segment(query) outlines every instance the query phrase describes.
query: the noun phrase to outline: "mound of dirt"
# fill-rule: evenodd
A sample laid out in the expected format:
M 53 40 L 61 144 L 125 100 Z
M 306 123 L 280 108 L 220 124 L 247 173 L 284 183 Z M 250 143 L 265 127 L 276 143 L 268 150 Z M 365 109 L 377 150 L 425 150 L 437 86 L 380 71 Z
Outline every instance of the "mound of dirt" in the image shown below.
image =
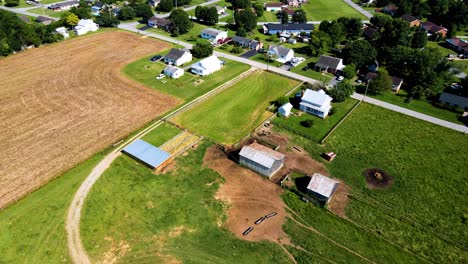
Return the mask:
M 217 193 L 217 198 L 228 202 L 230 206 L 228 213 L 228 218 L 226 224 L 227 228 L 239 238 L 251 241 L 270 240 L 268 241 L 283 243 L 289 243 L 289 238 L 283 231 L 282 226 L 285 222 L 286 213 L 284 204 L 280 197 L 283 191 L 280 187 L 254 173 L 251 171 L 238 165 L 227 157 L 224 152 L 213 146 L 207 150 L 204 159 L 204 166 L 211 168 L 217 172 L 225 178 L 225 183 L 223 183 Z M 257 226 L 254 222 L 259 218 L 272 212 L 276 212 L 279 214 L 267 219 Z M 242 233 L 249 227 L 255 228 L 249 235 L 243 237 Z
M 367 184 L 368 187 L 372 189 L 383 189 L 387 188 L 393 184 L 393 177 L 384 171 L 378 168 L 371 168 L 363 171 L 363 176 L 365 176 Z

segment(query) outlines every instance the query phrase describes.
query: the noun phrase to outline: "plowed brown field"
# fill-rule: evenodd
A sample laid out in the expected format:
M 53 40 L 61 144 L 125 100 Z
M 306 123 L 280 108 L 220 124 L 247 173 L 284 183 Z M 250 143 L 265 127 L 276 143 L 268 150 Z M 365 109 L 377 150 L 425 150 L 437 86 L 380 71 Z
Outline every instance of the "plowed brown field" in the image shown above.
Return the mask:
M 121 67 L 137 58 L 169 48 L 168 44 L 151 39 L 143 39 L 137 35 L 120 31 L 110 31 L 70 40 L 17 54 L 0 60 L 0 209 L 35 189 L 48 181 L 150 121 L 179 103 L 178 99 L 156 92 L 121 75 Z

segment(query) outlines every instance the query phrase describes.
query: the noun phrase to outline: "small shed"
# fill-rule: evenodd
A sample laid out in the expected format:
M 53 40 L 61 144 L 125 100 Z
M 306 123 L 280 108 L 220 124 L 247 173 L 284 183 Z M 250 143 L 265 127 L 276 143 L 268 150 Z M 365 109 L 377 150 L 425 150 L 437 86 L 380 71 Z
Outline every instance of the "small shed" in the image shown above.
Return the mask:
M 184 70 L 181 68 L 175 66 L 169 65 L 164 69 L 164 73 L 165 75 L 174 79 L 176 79 L 184 75 Z
M 292 104 L 288 102 L 288 103 L 285 104 L 280 107 L 279 106 L 278 112 L 280 115 L 284 117 L 288 117 L 291 113 L 292 108 L 293 108 Z
M 282 168 L 284 164 L 285 155 L 255 142 L 250 145 L 246 146 L 242 148 L 239 154 L 239 163 L 262 175 L 269 177 L 269 178 Z
M 158 148 L 143 140 L 138 139 L 124 148 L 122 152 L 138 160 L 143 163 L 150 168 L 155 169 L 159 167 L 165 163 L 170 158 L 170 154 Z
M 315 173 L 312 177 L 307 187 L 307 190 L 315 199 L 324 204 L 327 204 L 331 200 L 334 193 L 339 184 L 339 182 L 323 175 L 319 173 Z

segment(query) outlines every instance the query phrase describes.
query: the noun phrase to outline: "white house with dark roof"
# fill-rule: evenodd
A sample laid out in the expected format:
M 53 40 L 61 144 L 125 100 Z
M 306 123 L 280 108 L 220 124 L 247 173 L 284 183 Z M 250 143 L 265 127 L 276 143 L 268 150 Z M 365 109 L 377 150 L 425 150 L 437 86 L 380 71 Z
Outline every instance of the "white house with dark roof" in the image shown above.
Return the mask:
M 171 65 L 179 66 L 189 62 L 192 61 L 192 55 L 188 50 L 172 48 L 168 54 L 164 56 L 164 62 L 168 64 L 173 64 Z
M 221 69 L 223 63 L 214 55 L 211 56 L 206 58 L 195 63 L 191 65 L 191 72 L 198 75 L 203 76 L 211 74 Z
M 284 24 L 272 23 L 268 23 L 263 25 L 263 28 L 264 34 L 271 34 L 269 35 L 277 34 L 286 33 L 294 35 L 299 35 L 303 32 L 307 34 L 308 35 L 314 30 L 314 26 L 313 24 L 303 23 L 290 23 Z
M 334 193 L 339 184 L 339 182 L 323 175 L 319 173 L 314 173 L 307 187 L 307 192 L 311 194 L 319 201 L 325 204 L 327 204 L 331 200 Z
M 207 39 L 213 42 L 216 42 L 220 40 L 223 40 L 227 38 L 227 31 L 224 31 L 212 28 L 205 28 L 201 33 L 201 37 L 205 39 Z
M 163 71 L 165 75 L 171 78 L 176 79 L 184 75 L 184 70 L 181 68 L 175 66 L 169 65 Z
M 275 12 L 281 10 L 281 8 L 289 6 L 286 4 L 284 4 L 280 2 L 276 2 L 274 3 L 266 3 L 265 6 L 265 10 L 268 12 Z
M 316 91 L 307 89 L 304 93 L 301 99 L 300 108 L 301 111 L 309 113 L 323 118 L 327 117 L 328 114 L 331 108 L 331 104 L 332 98 L 328 95 L 322 90 Z
M 268 53 L 269 56 L 275 58 L 275 60 L 281 63 L 286 63 L 286 62 L 291 60 L 294 56 L 294 51 L 291 49 L 281 46 L 273 46 L 269 48 Z
M 345 66 L 342 59 L 330 56 L 324 55 L 322 55 L 317 62 L 314 67 L 316 71 L 323 71 L 335 74 L 340 71 L 342 71 Z
M 284 163 L 285 155 L 255 142 L 251 144 L 242 148 L 239 154 L 239 163 L 244 166 L 260 174 L 268 177 L 272 176 L 283 167 Z
M 149 27 L 156 28 L 160 28 L 166 30 L 168 30 L 171 24 L 171 21 L 165 18 L 162 18 L 154 16 L 150 18 L 147 23 Z

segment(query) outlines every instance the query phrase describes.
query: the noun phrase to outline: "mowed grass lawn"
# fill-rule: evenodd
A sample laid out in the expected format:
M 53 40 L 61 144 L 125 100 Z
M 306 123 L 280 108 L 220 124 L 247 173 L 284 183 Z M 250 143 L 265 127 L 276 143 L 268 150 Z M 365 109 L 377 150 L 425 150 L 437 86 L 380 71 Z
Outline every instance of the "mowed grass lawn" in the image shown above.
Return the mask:
M 230 87 L 189 110 L 175 117 L 175 121 L 185 127 L 218 142 L 227 143 L 233 143 L 242 138 L 263 121 L 271 113 L 266 111 L 269 102 L 283 95 L 296 86 L 298 82 L 275 74 L 262 71 L 257 71 Z
M 317 21 L 328 20 L 332 20 L 336 19 L 340 17 L 355 17 L 365 19 L 365 17 L 342 0 L 312 0 L 308 3 L 301 6 L 307 12 L 308 20 Z
M 143 137 L 142 140 L 144 140 L 149 143 L 157 147 L 159 147 L 160 146 L 174 137 L 178 134 L 182 132 L 181 130 L 176 127 L 165 122 L 161 124 L 161 125 L 154 129 Z
M 186 70 L 183 76 L 177 79 L 165 78 L 161 80 L 156 80 L 156 76 L 162 72 L 166 66 L 163 62 L 151 62 L 149 59 L 153 56 L 149 56 L 136 61 L 126 66 L 123 71 L 127 76 L 152 88 L 168 94 L 172 95 L 185 101 L 189 101 L 209 91 L 234 78 L 250 68 L 249 65 L 227 60 L 225 66 L 219 71 L 204 77 L 197 76 L 187 71 Z M 199 84 L 196 84 L 197 79 L 201 81 Z M 187 66 L 195 62 L 191 62 L 185 66 Z
M 227 218 L 227 205 L 214 197 L 224 179 L 214 171 L 203 166 L 203 157 L 208 144 L 202 143 L 199 147 L 185 156 L 179 156 L 176 160 L 176 169 L 166 173 L 155 175 L 151 170 L 127 156 L 120 156 L 96 183 L 86 201 L 82 212 L 81 233 L 84 245 L 93 262 L 109 263 L 109 256 L 113 256 L 118 263 L 289 263 L 288 258 L 278 245 L 270 242 L 250 242 L 238 239 L 226 229 L 221 227 Z
M 467 136 L 455 131 L 378 107 L 362 103 L 332 135 L 323 147 L 301 137 L 295 137 L 294 142 L 302 145 L 315 157 L 320 160 L 319 155 L 324 151 L 333 151 L 338 154 L 334 161 L 326 164 L 332 176 L 343 179 L 352 189 L 352 196 L 346 212 L 349 219 L 362 228 L 391 242 L 403 249 L 416 254 L 419 258 L 440 263 L 464 263 L 468 258 L 467 248 L 468 234 L 466 227 L 468 219 L 467 210 L 468 199 L 467 170 L 465 153 L 468 148 L 468 140 Z M 366 168 L 380 167 L 394 177 L 393 187 L 383 190 L 372 190 L 367 188 L 362 173 Z M 332 224 L 329 229 L 336 228 Z

